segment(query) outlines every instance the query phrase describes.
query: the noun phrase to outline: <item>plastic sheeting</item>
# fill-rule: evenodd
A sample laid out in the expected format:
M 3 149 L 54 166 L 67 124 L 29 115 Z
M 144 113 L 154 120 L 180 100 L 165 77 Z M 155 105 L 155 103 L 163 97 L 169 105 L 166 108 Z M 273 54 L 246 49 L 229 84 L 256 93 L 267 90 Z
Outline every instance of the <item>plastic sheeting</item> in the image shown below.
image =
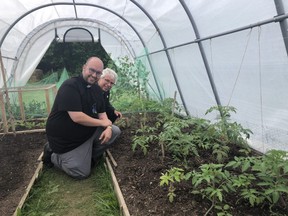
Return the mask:
M 183 105 L 190 115 L 214 119 L 214 115 L 204 116 L 205 111 L 209 108 L 218 104 L 232 106 L 237 109 L 237 113 L 232 115 L 232 119 L 253 131 L 251 142 L 257 150 L 264 152 L 272 148 L 288 150 L 288 101 L 286 95 L 288 91 L 288 64 L 287 51 L 285 47 L 285 35 L 279 21 L 283 24 L 287 23 L 286 19 L 272 21 L 279 16 L 287 16 L 288 2 L 279 0 L 243 0 L 239 1 L 223 0 L 172 0 L 168 1 L 154 0 L 111 0 L 107 1 L 93 0 L 10 0 L 1 2 L 0 25 L 0 41 L 2 57 L 8 86 L 20 86 L 25 84 L 38 64 L 56 35 L 61 39 L 66 31 L 71 28 L 85 28 L 93 34 L 95 40 L 99 39 L 99 29 L 103 46 L 113 59 L 126 56 L 132 59 L 140 59 L 150 72 L 149 79 L 150 92 L 157 98 L 173 98 L 176 91 L 178 103 Z M 5 82 L 1 76 L 0 88 Z M 278 15 L 279 8 L 283 11 Z

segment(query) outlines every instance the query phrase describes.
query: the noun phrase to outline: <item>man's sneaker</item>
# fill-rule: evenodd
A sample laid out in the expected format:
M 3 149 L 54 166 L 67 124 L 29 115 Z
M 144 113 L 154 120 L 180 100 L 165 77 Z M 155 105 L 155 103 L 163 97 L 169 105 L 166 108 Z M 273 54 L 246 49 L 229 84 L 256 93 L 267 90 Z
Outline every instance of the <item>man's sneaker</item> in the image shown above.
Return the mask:
M 51 156 L 53 152 L 51 148 L 49 147 L 49 143 L 47 142 L 44 147 L 44 150 L 42 160 L 44 165 L 49 168 L 53 167 L 54 165 L 51 160 Z

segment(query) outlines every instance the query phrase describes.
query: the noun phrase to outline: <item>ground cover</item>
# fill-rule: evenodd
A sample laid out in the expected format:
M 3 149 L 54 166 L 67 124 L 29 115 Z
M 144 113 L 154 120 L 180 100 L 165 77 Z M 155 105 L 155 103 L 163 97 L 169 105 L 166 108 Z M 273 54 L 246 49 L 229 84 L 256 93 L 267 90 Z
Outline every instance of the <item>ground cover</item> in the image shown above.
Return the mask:
M 94 169 L 93 169 L 90 177 L 81 181 L 73 179 L 61 171 L 56 169 L 46 169 L 45 166 L 38 179 L 34 185 L 21 211 L 21 216 L 44 215 L 70 216 L 75 215 L 91 216 L 95 215 L 99 216 L 120 215 L 119 207 L 113 188 L 110 175 L 104 165 L 103 160 L 101 164 Z

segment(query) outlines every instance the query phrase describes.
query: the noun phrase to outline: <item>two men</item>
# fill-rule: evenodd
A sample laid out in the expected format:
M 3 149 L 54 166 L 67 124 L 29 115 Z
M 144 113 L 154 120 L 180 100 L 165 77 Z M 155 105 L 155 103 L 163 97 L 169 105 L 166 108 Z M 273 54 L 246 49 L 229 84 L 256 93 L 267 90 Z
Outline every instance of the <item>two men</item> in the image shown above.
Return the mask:
M 44 148 L 43 163 L 48 166 L 54 166 L 62 170 L 72 177 L 79 179 L 87 178 L 90 174 L 92 165 L 98 161 L 102 156 L 106 149 L 110 148 L 114 141 L 121 133 L 120 129 L 111 122 L 106 115 L 102 89 L 96 84 L 101 76 L 104 66 L 102 61 L 97 57 L 90 57 L 83 66 L 82 70 L 82 74 L 77 77 L 73 77 L 65 81 L 58 90 L 51 112 L 47 120 L 46 131 L 48 142 Z

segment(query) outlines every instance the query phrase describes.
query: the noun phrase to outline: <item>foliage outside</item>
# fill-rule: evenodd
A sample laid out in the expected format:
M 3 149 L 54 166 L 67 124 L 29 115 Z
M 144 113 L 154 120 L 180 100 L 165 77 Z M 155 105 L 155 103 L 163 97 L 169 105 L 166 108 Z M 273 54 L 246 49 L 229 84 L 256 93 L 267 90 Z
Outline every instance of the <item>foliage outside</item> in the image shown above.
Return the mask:
M 109 56 L 101 45 L 100 43 L 75 42 L 67 43 L 57 43 L 55 40 L 50 46 L 45 55 L 39 64 L 37 68 L 42 69 L 45 74 L 50 72 L 62 70 L 65 67 L 70 73 L 70 75 L 78 75 L 82 70 L 83 65 L 89 57 L 94 56 L 99 56 L 103 61 L 106 68 L 110 60 Z

